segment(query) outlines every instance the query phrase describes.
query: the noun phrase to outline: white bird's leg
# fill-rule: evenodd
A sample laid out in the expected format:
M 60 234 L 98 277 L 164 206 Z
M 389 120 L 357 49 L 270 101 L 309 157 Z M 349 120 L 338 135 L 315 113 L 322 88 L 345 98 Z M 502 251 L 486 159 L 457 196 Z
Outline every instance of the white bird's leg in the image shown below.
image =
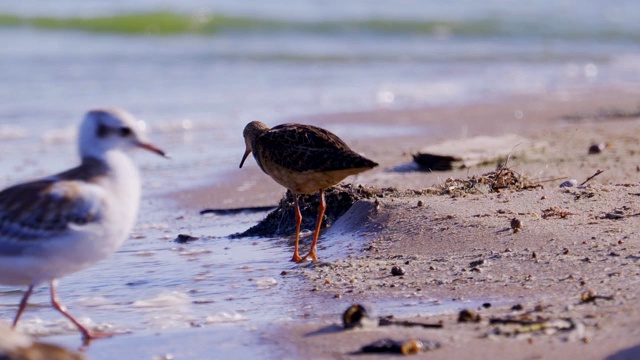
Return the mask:
M 93 332 L 84 326 L 78 321 L 66 310 L 65 306 L 60 303 L 57 298 L 56 289 L 58 280 L 52 280 L 51 283 L 51 298 L 52 306 L 61 313 L 75 325 L 83 335 L 83 339 L 86 341 L 94 339 L 101 338 L 110 337 L 115 334 L 109 333 L 97 332 Z
M 14 329 L 15 329 L 19 320 L 27 305 L 28 301 L 29 298 L 33 291 L 34 286 L 35 285 L 31 284 L 23 296 L 19 305 L 19 307 L 16 315 L 13 322 L 12 327 Z

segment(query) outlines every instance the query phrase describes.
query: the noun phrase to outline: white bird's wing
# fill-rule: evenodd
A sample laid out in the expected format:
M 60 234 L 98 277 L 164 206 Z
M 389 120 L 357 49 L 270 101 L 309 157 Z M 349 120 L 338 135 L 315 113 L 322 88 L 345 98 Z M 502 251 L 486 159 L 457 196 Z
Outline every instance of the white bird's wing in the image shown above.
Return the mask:
M 73 226 L 81 226 L 98 221 L 102 216 L 105 204 L 105 195 L 103 190 L 94 184 L 71 180 L 62 180 L 58 178 L 48 178 L 41 180 L 15 185 L 0 192 L 0 255 L 9 255 L 17 252 L 21 252 L 24 246 L 46 241 L 67 230 Z

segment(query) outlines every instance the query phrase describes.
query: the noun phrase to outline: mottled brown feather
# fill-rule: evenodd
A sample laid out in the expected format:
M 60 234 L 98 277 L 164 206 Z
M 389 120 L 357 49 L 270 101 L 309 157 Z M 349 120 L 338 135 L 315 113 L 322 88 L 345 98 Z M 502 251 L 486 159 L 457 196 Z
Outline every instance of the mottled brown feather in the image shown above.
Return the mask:
M 296 172 L 319 172 L 363 168 L 373 168 L 378 164 L 358 154 L 349 148 L 347 144 L 334 134 L 324 129 L 310 125 L 294 124 L 283 124 L 272 128 L 256 138 L 252 145 L 255 157 L 259 164 L 264 170 L 264 162 L 271 162 L 277 165 Z

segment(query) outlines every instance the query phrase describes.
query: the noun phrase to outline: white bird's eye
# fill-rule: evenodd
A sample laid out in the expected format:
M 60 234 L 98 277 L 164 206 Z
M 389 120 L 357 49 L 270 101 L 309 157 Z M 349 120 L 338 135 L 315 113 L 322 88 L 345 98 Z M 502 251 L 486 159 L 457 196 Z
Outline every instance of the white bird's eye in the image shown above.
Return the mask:
M 110 132 L 108 127 L 106 125 L 102 124 L 101 123 L 98 127 L 97 131 L 97 135 L 99 138 L 103 138 L 106 137 L 109 133 Z
M 127 137 L 131 135 L 132 133 L 132 132 L 131 128 L 127 127 L 121 127 L 119 130 L 119 135 L 122 137 Z

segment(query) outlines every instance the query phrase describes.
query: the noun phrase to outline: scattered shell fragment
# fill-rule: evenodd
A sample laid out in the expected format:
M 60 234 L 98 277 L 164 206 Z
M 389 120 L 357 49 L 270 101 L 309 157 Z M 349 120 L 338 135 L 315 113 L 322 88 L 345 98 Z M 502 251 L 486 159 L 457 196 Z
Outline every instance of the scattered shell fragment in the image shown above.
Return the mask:
M 614 298 L 613 296 L 599 295 L 595 290 L 591 289 L 589 289 L 589 290 L 581 295 L 581 301 L 584 303 L 590 302 L 594 302 L 598 299 L 607 300 L 613 300 Z
M 405 274 L 406 272 L 402 267 L 398 266 L 393 266 L 391 269 L 391 274 L 394 276 L 401 276 Z
M 588 152 L 590 154 L 598 154 L 602 152 L 606 147 L 606 144 L 604 143 L 596 143 L 598 144 L 593 144 L 589 147 Z
M 482 259 L 480 260 L 474 261 L 469 263 L 469 267 L 471 268 L 475 268 L 481 265 L 486 265 L 487 263 L 488 262 L 484 259 Z
M 615 220 L 621 219 L 625 217 L 623 214 L 611 213 L 606 213 L 605 216 L 606 219 L 610 219 Z
M 437 349 L 441 346 L 438 342 L 427 340 L 420 340 L 412 339 L 404 341 L 398 341 L 386 338 L 374 342 L 361 348 L 361 353 L 388 353 L 408 355 L 418 354 L 418 353 Z
M 513 231 L 513 233 L 517 233 L 522 230 L 523 223 L 522 220 L 519 219 L 514 217 L 514 218 L 511 219 L 510 224 L 511 228 Z
M 464 309 L 459 312 L 458 321 L 459 323 L 466 322 L 479 322 L 482 320 L 481 319 L 480 315 L 473 311 L 468 309 Z
M 343 322 L 343 326 L 345 329 L 349 329 L 357 327 L 363 327 L 363 319 L 369 318 L 366 310 L 363 305 L 357 304 L 353 304 L 344 312 L 342 318 Z
M 560 184 L 561 189 L 562 188 L 567 187 L 575 187 L 579 184 L 578 183 L 576 179 L 570 179 Z
M 542 333 L 551 334 L 559 332 L 570 332 L 575 331 L 582 326 L 571 318 L 553 319 L 536 319 L 524 318 L 520 316 L 516 317 L 510 316 L 503 318 L 493 318 L 489 319 L 489 323 L 495 326 L 492 331 L 493 334 L 511 337 L 529 333 Z
M 200 238 L 196 237 L 186 234 L 180 234 L 173 240 L 176 242 L 182 244 L 188 243 L 199 239 Z

